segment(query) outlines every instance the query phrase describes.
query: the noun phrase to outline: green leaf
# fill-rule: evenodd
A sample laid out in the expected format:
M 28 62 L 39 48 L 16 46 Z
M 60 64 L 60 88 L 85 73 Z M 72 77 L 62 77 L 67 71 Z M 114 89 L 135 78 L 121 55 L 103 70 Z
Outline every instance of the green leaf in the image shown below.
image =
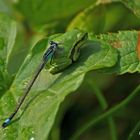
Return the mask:
M 16 25 L 14 21 L 7 16 L 5 15 L 0 13 L 0 92 L 1 94 L 3 90 L 7 88 L 8 88 L 9 84 L 10 77 L 9 76 L 7 72 L 7 64 L 9 61 L 9 56 L 13 48 L 14 43 L 16 35 Z
M 88 6 L 94 2 L 96 2 L 96 0 L 91 0 L 87 1 L 83 0 L 76 0 L 78 1 L 72 0 L 54 0 L 56 1 L 48 0 L 34 0 L 19 0 L 19 1 L 16 5 L 18 10 L 23 14 L 28 21 L 35 25 L 41 24 L 45 24 L 51 21 L 58 20 L 74 15 L 77 12 L 83 9 Z
M 111 69 L 109 71 L 117 72 L 117 73 L 121 74 L 129 72 L 129 73 L 140 72 L 140 39 L 139 32 L 137 31 L 121 31 L 123 32 L 116 33 L 112 33 L 104 35 L 99 36 L 97 37 L 104 41 L 105 41 L 112 45 L 112 47 L 116 48 L 118 52 L 119 56 L 119 60 L 116 66 L 115 66 Z
M 76 15 L 73 19 L 68 26 L 68 30 L 70 30 L 74 28 L 78 28 L 79 29 L 84 30 L 87 32 L 93 32 L 97 34 L 101 33 L 112 32 L 124 29 L 137 28 L 139 28 L 140 23 L 140 19 L 139 19 L 133 14 L 131 10 L 126 7 L 125 5 L 120 2 L 115 2 L 103 4 L 99 4 L 101 3 L 99 1 L 98 4 L 94 4 L 91 6 L 90 6 Z M 125 21 L 124 19 L 125 17 Z
M 131 0 L 133 1 L 127 0 L 122 0 L 123 3 L 125 3 L 125 5 L 129 7 L 134 13 L 136 15 L 140 18 L 140 0 Z
M 1 50 L 0 49 L 1 53 L 0 57 L 4 59 L 6 62 L 6 64 L 9 60 L 9 56 L 13 48 L 14 43 L 16 35 L 16 23 L 11 19 L 7 16 L 3 14 L 0 14 L 0 32 L 1 44 L 1 48 L 0 46 Z
M 16 24 L 17 26 L 17 34 L 16 36 L 14 45 L 9 56 L 9 60 L 7 64 L 7 69 L 9 74 L 12 75 L 16 74 L 19 68 L 22 64 L 31 46 L 29 43 L 30 41 L 30 37 L 25 36 L 27 35 L 23 27 L 23 26 L 18 23 Z
M 45 69 L 42 73 L 43 77 L 40 79 L 44 80 L 45 84 L 42 88 L 38 88 L 36 83 L 33 87 L 29 96 L 24 105 L 17 115 L 18 118 L 9 126 L 4 130 L 0 132 L 1 139 L 15 139 L 13 138 L 22 139 L 24 136 L 24 139 L 28 139 L 32 138 L 46 140 L 48 137 L 51 128 L 55 119 L 57 111 L 58 111 L 60 104 L 68 94 L 75 91 L 80 85 L 85 75 L 88 71 L 105 68 L 106 67 L 111 67 L 115 65 L 117 61 L 118 57 L 117 51 L 108 44 L 101 41 L 100 42 L 96 39 L 91 41 L 87 41 L 86 45 L 81 49 L 81 54 L 79 60 L 74 64 L 60 74 L 54 75 L 49 74 Z M 17 74 L 13 83 L 7 93 L 2 97 L 0 102 L 1 106 L 0 117 L 4 120 L 8 116 L 10 112 L 12 112 L 16 104 L 18 99 L 24 92 L 24 90 L 36 71 L 46 47 L 46 45 L 48 42 L 48 37 L 41 42 L 38 42 L 31 52 L 27 57 L 24 63 Z M 46 75 L 46 79 L 43 79 L 45 73 Z M 2 124 L 2 119 L 1 122 Z

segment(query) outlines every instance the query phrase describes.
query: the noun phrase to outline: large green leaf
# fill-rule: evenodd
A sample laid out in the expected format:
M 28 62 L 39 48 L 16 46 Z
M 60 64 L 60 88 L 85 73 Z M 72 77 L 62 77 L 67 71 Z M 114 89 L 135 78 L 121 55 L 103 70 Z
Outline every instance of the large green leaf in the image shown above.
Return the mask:
M 140 72 L 140 36 L 138 31 L 123 31 L 125 32 L 121 32 L 114 34 L 116 33 L 112 34 L 112 33 L 104 35 L 99 36 L 100 39 L 106 41 L 110 44 L 112 45 L 112 47 L 116 48 L 118 52 L 119 56 L 119 60 L 116 66 L 111 69 L 116 72 L 121 74 L 129 72 L 129 73 Z
M 106 4 L 102 4 L 98 3 L 99 4 L 94 4 L 91 6 L 90 6 L 76 15 L 73 19 L 68 26 L 68 30 L 70 30 L 74 28 L 83 29 L 88 32 L 93 32 L 97 34 L 101 33 L 112 32 L 116 31 L 121 30 L 132 28 L 139 28 L 140 23 L 140 19 L 137 18 L 130 9 L 128 9 L 125 5 L 120 2 L 115 2 L 111 3 L 107 2 Z M 124 19 L 125 17 L 125 21 Z
M 42 72 L 47 74 L 45 81 L 47 81 L 45 89 L 38 89 L 37 86 L 34 86 L 28 98 L 28 101 L 25 102 L 26 105 L 21 109 L 23 113 L 19 112 L 21 115 L 17 115 L 19 118 L 6 129 L 1 132 L 1 139 L 15 139 L 15 138 L 19 140 L 23 138 L 26 139 L 33 137 L 36 139 L 47 139 L 48 135 L 53 123 L 57 113 L 60 103 L 64 100 L 65 96 L 74 91 L 79 87 L 85 75 L 88 71 L 105 68 L 106 67 L 110 67 L 116 64 L 118 57 L 117 51 L 108 44 L 103 42 L 100 42 L 96 39 L 92 41 L 87 41 L 86 45 L 82 48 L 80 57 L 78 62 L 72 65 L 72 66 L 65 70 L 60 74 L 54 75 L 54 76 L 50 74 L 45 71 Z M 30 80 L 34 74 L 33 74 L 36 70 L 39 64 L 41 59 L 47 43 L 48 43 L 48 39 L 44 39 L 44 41 L 39 43 L 34 47 L 32 51 L 27 57 L 24 63 L 18 73 L 12 85 L 8 91 L 4 95 L 1 99 L 1 107 L 0 116 L 4 120 L 7 116 L 13 109 L 17 103 L 18 97 L 22 95 L 27 84 Z
M 81 84 L 87 71 L 98 70 L 123 74 L 128 72 L 132 73 L 136 72 L 140 72 L 140 37 L 138 31 L 124 31 L 126 32 L 113 33 L 96 36 L 92 36 L 86 43 L 81 50 L 81 54 L 79 60 L 61 73 L 56 75 L 51 75 L 47 70 L 43 70 L 40 76 L 32 88 L 31 92 L 12 124 L 5 129 L 0 131 L 0 140 L 12 140 L 31 139 L 44 140 L 48 139 L 49 133 L 54 122 L 60 105 L 67 95 L 76 90 Z M 73 19 L 69 27 L 69 29 L 76 27 L 83 29 L 90 32 L 93 31 L 97 33 L 121 29 L 126 29 L 132 27 L 133 23 L 137 27 L 139 24 L 139 20 L 132 15 L 129 10 L 120 3 L 104 4 L 102 3 L 108 3 L 115 1 L 123 1 L 139 18 L 139 5 L 138 1 L 118 0 L 112 0 L 106 1 L 98 0 L 98 5 L 93 4 L 97 0 L 83 1 L 64 1 L 56 0 L 52 1 L 38 0 L 19 0 L 17 3 L 17 7 L 27 20 L 29 22 L 35 25 L 43 25 L 47 23 L 52 27 L 52 22 L 60 22 L 59 25 L 66 26 L 66 21 L 62 19 L 71 18 L 74 14 L 79 13 Z M 20 52 L 21 48 L 20 47 L 25 42 L 19 37 L 19 43 L 15 47 L 14 43 L 16 35 L 16 23 L 8 17 L 0 13 L 0 95 L 2 96 L 0 102 L 0 122 L 2 123 L 9 115 L 13 110 L 17 103 L 19 98 L 24 92 L 24 90 L 34 75 L 39 65 L 48 42 L 48 37 L 42 43 L 40 42 L 35 46 L 26 58 L 20 69 L 15 68 L 20 59 L 23 55 L 23 53 L 16 55 L 16 52 Z M 11 86 L 11 75 L 8 74 L 7 67 L 14 73 L 18 71 Z M 6 12 L 9 10 L 2 6 L 1 11 Z M 101 15 L 98 18 L 97 13 Z M 92 4 L 95 6 L 89 7 Z M 2 1 L 0 4 L 4 4 Z
M 26 32 L 21 24 L 17 23 L 17 33 L 14 46 L 13 47 L 9 56 L 9 60 L 7 64 L 7 69 L 9 74 L 13 75 L 17 73 L 15 72 L 17 72 L 19 68 L 22 64 L 29 50 L 32 45 L 30 45 L 31 43 L 29 45 L 30 39 L 31 41 L 30 37 L 25 36 L 27 35 Z
M 6 66 L 9 61 L 9 57 L 11 52 L 13 48 L 14 43 L 16 35 L 16 25 L 14 21 L 7 16 L 3 15 L 5 14 L 0 14 L 0 92 L 2 95 L 2 91 L 6 89 L 7 88 L 8 88 L 10 78 L 7 72 L 7 70 Z
M 78 1 L 72 0 L 37 0 L 19 0 L 18 4 L 17 2 L 17 7 L 19 11 L 23 14 L 28 21 L 34 24 L 45 24 L 51 21 L 58 20 L 63 19 L 61 18 L 66 18 L 66 17 L 74 15 L 77 12 L 88 6 L 94 2 L 96 2 L 96 0 L 87 0 L 89 1 L 81 0 L 76 0 Z M 63 22 L 65 22 L 64 20 Z
M 1 131 L 1 139 L 15 139 L 19 140 L 23 138 L 28 139 L 32 138 L 39 139 L 47 139 L 51 128 L 54 122 L 57 112 L 59 108 L 60 104 L 68 94 L 75 91 L 80 85 L 84 77 L 87 72 L 92 70 L 107 69 L 112 72 L 112 70 L 119 73 L 133 72 L 140 71 L 139 65 L 136 67 L 133 66 L 133 62 L 139 64 L 139 55 L 137 50 L 137 44 L 139 44 L 138 37 L 138 32 L 134 31 L 127 31 L 125 32 L 121 32 L 114 34 L 95 36 L 91 35 L 89 39 L 82 48 L 80 57 L 78 61 L 74 64 L 65 70 L 61 73 L 56 75 L 50 75 L 45 69 L 42 73 L 41 82 L 43 84 L 38 84 L 43 88 L 39 88 L 36 83 L 32 89 L 30 94 L 24 105 L 17 115 L 17 119 L 9 126 L 5 129 Z M 16 76 L 10 88 L 3 96 L 0 101 L 1 107 L 0 115 L 2 119 L 1 122 L 7 117 L 10 112 L 12 112 L 17 102 L 19 97 L 24 93 L 24 90 L 36 71 L 36 70 L 40 63 L 44 51 L 48 42 L 48 37 L 40 42 L 38 42 L 27 57 L 19 71 Z M 129 66 L 131 68 L 126 68 L 125 66 Z

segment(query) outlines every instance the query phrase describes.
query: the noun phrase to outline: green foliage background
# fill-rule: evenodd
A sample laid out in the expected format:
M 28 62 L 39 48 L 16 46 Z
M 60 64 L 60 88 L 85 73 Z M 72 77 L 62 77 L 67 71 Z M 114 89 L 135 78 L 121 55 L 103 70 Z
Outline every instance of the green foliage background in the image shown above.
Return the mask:
M 139 130 L 140 132 L 140 112 L 139 108 L 140 78 L 140 49 L 138 49 L 140 42 L 139 28 L 140 28 L 140 0 L 49 0 L 1 0 L 0 3 L 0 122 L 2 123 L 9 115 L 13 110 L 17 103 L 19 98 L 24 92 L 24 90 L 32 78 L 39 64 L 48 41 L 48 37 L 59 32 L 63 33 L 75 28 L 77 28 L 89 33 L 89 39 L 86 45 L 81 50 L 81 54 L 79 60 L 70 67 L 61 73 L 56 75 L 52 75 L 46 70 L 43 71 L 33 87 L 23 106 L 11 124 L 5 129 L 0 129 L 0 140 L 89 140 L 136 140 L 140 139 Z M 38 42 L 41 38 L 45 38 L 43 43 Z

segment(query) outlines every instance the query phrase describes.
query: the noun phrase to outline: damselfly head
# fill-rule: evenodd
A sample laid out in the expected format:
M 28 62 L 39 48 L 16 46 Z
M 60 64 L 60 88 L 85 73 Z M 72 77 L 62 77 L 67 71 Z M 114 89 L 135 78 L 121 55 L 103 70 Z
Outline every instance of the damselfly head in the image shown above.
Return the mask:
M 57 45 L 59 44 L 53 41 L 51 41 L 49 42 L 51 46 L 54 45 L 58 46 Z

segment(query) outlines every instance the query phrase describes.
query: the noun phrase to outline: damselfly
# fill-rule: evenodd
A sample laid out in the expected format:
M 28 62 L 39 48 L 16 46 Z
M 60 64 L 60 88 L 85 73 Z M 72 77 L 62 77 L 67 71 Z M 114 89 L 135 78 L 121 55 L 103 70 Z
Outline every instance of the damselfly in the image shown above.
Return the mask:
M 57 50 L 58 46 L 58 43 L 54 42 L 55 41 L 50 41 L 50 45 L 49 47 L 43 56 L 42 63 L 39 68 L 37 72 L 29 85 L 26 90 L 24 94 L 18 103 L 15 109 L 12 114 L 11 114 L 9 118 L 6 119 L 2 125 L 3 129 L 4 128 L 9 125 L 11 121 L 14 117 L 18 111 L 25 99 L 31 89 L 31 88 L 33 85 L 35 81 L 44 67 L 45 65 L 48 61 L 49 59 L 50 61 L 50 63 L 54 55 L 56 50 Z

